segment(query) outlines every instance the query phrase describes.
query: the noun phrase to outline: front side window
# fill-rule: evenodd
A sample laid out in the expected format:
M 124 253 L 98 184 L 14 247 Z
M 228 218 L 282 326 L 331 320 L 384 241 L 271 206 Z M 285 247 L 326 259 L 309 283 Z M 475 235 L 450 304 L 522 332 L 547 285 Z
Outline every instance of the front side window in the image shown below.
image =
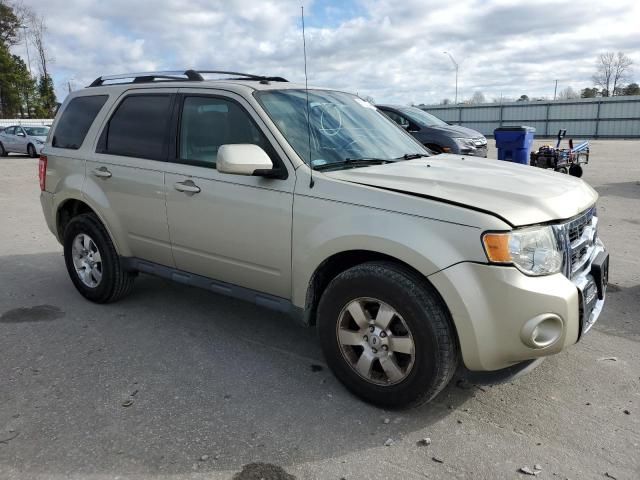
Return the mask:
M 9 127 L 4 130 L 4 133 L 11 135 L 13 135 L 15 130 L 15 127 Z
M 378 159 L 386 161 L 400 160 L 403 156 L 414 154 L 429 155 L 423 146 L 396 126 L 372 105 L 356 96 L 342 92 L 315 90 L 308 90 L 309 124 L 307 120 L 307 98 L 305 90 L 288 89 L 284 90 L 267 90 L 255 93 L 257 98 L 275 124 L 293 148 L 304 161 L 316 168 L 329 166 L 350 160 L 363 159 Z
M 408 126 L 409 124 L 408 120 L 395 112 L 391 111 L 383 110 L 383 112 L 399 125 L 404 126 Z
M 165 160 L 167 155 L 168 128 L 170 119 L 170 109 L 173 97 L 169 94 L 144 94 L 140 95 L 130 95 L 122 101 L 108 123 L 99 147 L 99 152 L 109 154 L 143 158 L 157 160 Z
M 429 127 L 438 126 L 444 126 L 448 124 L 433 115 L 423 110 L 416 107 L 407 107 L 401 110 L 405 114 L 413 121 L 417 124 L 421 126 Z
M 207 167 L 215 167 L 216 160 L 219 147 L 226 144 L 255 144 L 264 149 L 274 161 L 271 145 L 249 116 L 247 112 L 235 102 L 223 98 L 202 96 L 189 96 L 184 99 L 181 119 L 179 139 L 179 159 L 184 162 Z
M 52 140 L 52 147 L 68 149 L 79 149 L 83 142 L 89 129 L 96 117 L 108 98 L 108 95 L 94 95 L 73 98 L 64 110 L 62 116 L 57 124 Z

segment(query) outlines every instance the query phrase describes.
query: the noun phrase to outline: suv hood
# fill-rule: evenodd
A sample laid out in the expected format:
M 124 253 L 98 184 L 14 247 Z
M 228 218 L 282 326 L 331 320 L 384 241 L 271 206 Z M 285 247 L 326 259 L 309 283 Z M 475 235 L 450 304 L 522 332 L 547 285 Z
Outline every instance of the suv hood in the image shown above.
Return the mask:
M 578 178 L 534 167 L 507 162 L 445 154 L 437 156 L 381 165 L 344 170 L 324 172 L 329 177 L 349 182 L 427 197 L 487 212 L 500 217 L 513 226 L 520 226 L 571 218 L 594 204 L 598 196 L 595 190 Z

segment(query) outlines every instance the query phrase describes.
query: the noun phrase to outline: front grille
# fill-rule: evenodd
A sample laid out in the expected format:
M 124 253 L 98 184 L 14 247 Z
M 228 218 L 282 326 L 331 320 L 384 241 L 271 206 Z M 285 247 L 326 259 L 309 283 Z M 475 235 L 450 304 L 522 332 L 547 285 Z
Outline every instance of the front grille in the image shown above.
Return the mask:
M 564 240 L 567 252 L 566 260 L 566 275 L 571 278 L 582 270 L 587 264 L 593 253 L 595 247 L 597 235 L 597 217 L 595 214 L 595 208 L 591 208 L 576 218 L 560 226 L 560 233 Z

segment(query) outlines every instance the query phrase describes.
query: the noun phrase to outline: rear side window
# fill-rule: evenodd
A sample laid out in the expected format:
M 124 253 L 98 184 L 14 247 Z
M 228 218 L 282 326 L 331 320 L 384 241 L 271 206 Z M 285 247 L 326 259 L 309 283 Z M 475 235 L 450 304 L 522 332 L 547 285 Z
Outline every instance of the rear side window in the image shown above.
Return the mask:
M 111 118 L 102 136 L 98 151 L 102 153 L 159 160 L 166 160 L 168 131 L 172 94 L 144 94 L 128 96 L 123 100 Z
M 72 99 L 64 111 L 55 130 L 52 140 L 52 147 L 68 149 L 79 149 L 82 144 L 89 129 L 100 110 L 106 102 L 108 95 L 98 95 L 94 96 L 83 96 Z

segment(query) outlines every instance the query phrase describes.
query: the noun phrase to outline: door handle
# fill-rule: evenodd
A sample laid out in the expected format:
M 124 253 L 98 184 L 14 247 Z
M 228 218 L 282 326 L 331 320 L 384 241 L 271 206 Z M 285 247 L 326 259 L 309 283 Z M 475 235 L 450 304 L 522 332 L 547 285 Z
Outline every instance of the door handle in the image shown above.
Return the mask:
M 112 173 L 105 167 L 104 166 L 97 169 L 94 169 L 92 172 L 93 175 L 100 178 L 108 178 L 112 177 Z
M 183 182 L 178 182 L 174 184 L 174 188 L 178 191 L 190 194 L 195 194 L 200 192 L 202 190 L 191 180 L 187 180 Z

